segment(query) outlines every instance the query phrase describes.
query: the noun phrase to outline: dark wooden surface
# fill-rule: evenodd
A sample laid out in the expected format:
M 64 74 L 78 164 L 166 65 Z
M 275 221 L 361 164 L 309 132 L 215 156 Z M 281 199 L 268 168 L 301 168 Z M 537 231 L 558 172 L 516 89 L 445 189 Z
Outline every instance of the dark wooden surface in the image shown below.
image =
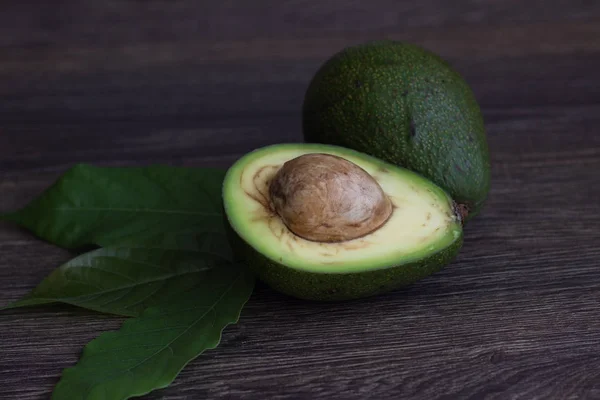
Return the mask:
M 74 163 L 83 161 L 103 165 L 143 165 L 151 163 L 227 167 L 241 154 L 268 143 L 301 141 L 300 108 L 307 82 L 323 60 L 343 46 L 374 38 L 404 39 L 424 46 L 446 57 L 471 83 L 485 115 L 493 163 L 493 185 L 486 211 L 466 228 L 466 242 L 458 259 L 443 271 L 407 289 L 367 300 L 335 304 L 316 304 L 290 299 L 259 285 L 238 325 L 227 328 L 220 347 L 190 363 L 170 388 L 147 395 L 147 399 L 600 399 L 600 3 L 596 1 L 466 1 L 424 0 L 416 3 L 381 0 L 368 2 L 328 1 L 93 1 L 3 2 L 0 18 L 0 211 L 22 207 Z M 84 345 L 104 330 L 118 328 L 122 320 L 64 306 L 9 311 L 0 314 L 0 399 L 47 399 L 64 368 L 75 364 Z M 0 305 L 20 298 L 70 254 L 39 241 L 14 226 L 0 225 Z

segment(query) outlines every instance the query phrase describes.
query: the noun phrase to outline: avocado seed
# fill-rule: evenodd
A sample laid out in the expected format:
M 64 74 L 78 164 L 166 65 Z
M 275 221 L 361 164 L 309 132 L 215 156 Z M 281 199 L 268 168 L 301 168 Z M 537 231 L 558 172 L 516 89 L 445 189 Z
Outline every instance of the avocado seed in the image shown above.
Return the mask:
M 392 204 L 376 180 L 361 167 L 343 158 L 327 154 L 313 153 L 300 156 L 284 163 L 274 177 L 269 187 L 270 205 L 288 228 L 296 235 L 308 240 L 320 242 L 340 242 L 355 239 L 366 235 L 376 230 L 384 224 L 392 214 Z

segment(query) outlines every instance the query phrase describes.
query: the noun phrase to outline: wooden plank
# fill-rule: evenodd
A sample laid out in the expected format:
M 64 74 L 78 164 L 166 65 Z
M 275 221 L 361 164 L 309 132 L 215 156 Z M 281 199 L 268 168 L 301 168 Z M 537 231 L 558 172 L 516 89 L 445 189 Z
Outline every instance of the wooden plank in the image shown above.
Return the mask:
M 506 56 L 530 56 L 534 54 L 548 54 L 561 55 L 599 50 L 600 44 L 597 39 L 599 18 L 575 22 L 544 22 L 510 25 L 429 26 L 425 28 L 410 28 L 378 30 L 371 32 L 345 32 L 341 34 L 332 34 L 325 37 L 311 36 L 288 37 L 284 36 L 251 38 L 245 37 L 223 40 L 216 40 L 204 37 L 187 37 L 179 41 L 157 41 L 152 38 L 144 40 L 134 37 L 118 43 L 101 36 L 98 41 L 86 43 L 73 42 L 57 39 L 39 46 L 5 46 L 0 48 L 4 61 L 0 68 L 0 73 L 13 72 L 59 71 L 72 73 L 79 71 L 102 71 L 120 69 L 129 70 L 142 67 L 184 64 L 193 65 L 227 61 L 304 60 L 323 59 L 346 46 L 370 40 L 389 39 L 411 42 L 425 47 L 445 57 L 464 57 L 472 59 Z
M 269 117 L 215 117 L 211 120 L 199 118 L 187 120 L 163 118 L 157 121 L 132 120 L 120 121 L 103 121 L 89 116 L 90 120 L 22 123 L 16 122 L 5 124 L 4 134 L 0 136 L 0 176 L 5 178 L 6 190 L 21 191 L 22 187 L 12 180 L 21 176 L 23 171 L 62 171 L 77 162 L 88 162 L 103 165 L 137 165 L 153 163 L 211 166 L 226 168 L 236 159 L 255 148 L 275 143 L 303 141 L 299 115 L 281 115 Z M 518 168 L 530 168 L 540 165 L 586 164 L 597 160 L 600 144 L 600 136 L 593 134 L 600 121 L 600 109 L 598 105 L 575 106 L 553 106 L 522 108 L 484 108 L 489 143 L 497 173 L 505 173 L 508 164 L 514 172 Z
M 140 120 L 148 121 L 160 119 L 190 120 L 205 123 L 209 120 L 241 117 L 246 119 L 278 116 L 282 114 L 299 116 L 305 91 L 311 79 L 323 60 L 288 61 L 266 60 L 262 62 L 256 61 L 249 62 L 196 65 L 182 63 L 156 67 L 141 66 L 134 70 L 121 69 L 110 71 L 93 70 L 72 72 L 48 71 L 40 70 L 30 74 L 4 73 L 4 83 L 0 88 L 0 115 L 3 125 L 28 121 L 51 122 L 74 122 L 89 119 L 98 121 L 117 120 Z M 598 51 L 578 52 L 566 55 L 536 54 L 529 56 L 486 58 L 452 57 L 451 62 L 472 87 L 482 107 L 527 107 L 547 105 L 594 104 L 600 102 L 600 84 L 593 78 L 600 67 L 600 47 Z M 600 38 L 600 27 L 596 35 Z
M 442 27 L 500 25 L 509 30 L 515 25 L 532 23 L 586 21 L 600 16 L 600 7 L 596 1 L 582 1 L 556 0 L 552 5 L 538 0 L 526 3 L 516 0 L 503 1 L 491 0 L 482 1 L 458 0 L 451 2 L 440 0 L 424 0 L 419 2 L 407 3 L 390 0 L 375 0 L 368 2 L 333 0 L 322 1 L 300 0 L 281 2 L 258 0 L 251 3 L 240 1 L 200 2 L 185 0 L 172 4 L 158 0 L 142 2 L 110 0 L 100 3 L 63 0 L 48 3 L 42 0 L 28 0 L 4 4 L 0 18 L 0 28 L 13 34 L 0 36 L 0 45 L 18 47 L 39 47 L 70 44 L 86 46 L 105 43 L 121 46 L 125 42 L 152 42 L 201 40 L 218 41 L 245 38 L 297 38 L 312 36 L 324 38 L 331 35 L 355 32 L 371 33 L 384 30 L 402 32 L 408 29 L 422 28 L 426 30 Z M 475 34 L 470 40 L 478 40 Z
M 0 212 L 22 207 L 77 161 L 102 165 L 146 165 L 152 163 L 226 168 L 239 156 L 264 144 L 301 141 L 300 106 L 308 81 L 323 60 L 341 47 L 367 39 L 387 37 L 419 43 L 447 57 L 467 79 L 482 104 L 492 153 L 492 191 L 484 213 L 465 228 L 465 244 L 457 260 L 440 272 L 406 289 L 369 299 L 324 305 L 292 299 L 259 285 L 238 324 L 227 329 L 220 346 L 188 365 L 171 387 L 144 397 L 150 399 L 369 399 L 568 399 L 598 398 L 600 394 L 600 323 L 596 315 L 600 300 L 600 190 L 597 173 L 600 169 L 600 80 L 600 2 L 568 2 L 466 1 L 427 0 L 411 4 L 380 0 L 372 2 L 311 1 L 199 2 L 128 1 L 82 2 L 63 0 L 50 3 L 31 0 L 3 5 L 0 24 Z M 75 364 L 84 345 L 104 330 L 117 329 L 122 320 L 71 307 L 46 307 L 5 311 L 0 314 L 0 399 L 47 399 L 64 368 Z M 41 241 L 12 225 L 0 223 L 0 306 L 21 297 L 71 254 Z

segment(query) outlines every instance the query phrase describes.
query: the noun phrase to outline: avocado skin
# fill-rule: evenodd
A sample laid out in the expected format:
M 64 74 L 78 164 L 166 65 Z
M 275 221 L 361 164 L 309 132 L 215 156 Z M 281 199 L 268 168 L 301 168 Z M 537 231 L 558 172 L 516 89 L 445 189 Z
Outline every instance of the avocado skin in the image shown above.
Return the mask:
M 316 273 L 296 270 L 288 267 L 266 257 L 246 243 L 234 230 L 227 220 L 226 225 L 227 235 L 237 261 L 245 264 L 262 281 L 275 290 L 284 294 L 301 299 L 319 301 L 342 301 L 368 297 L 398 289 L 407 286 L 432 274 L 439 271 L 454 259 L 462 246 L 463 240 L 462 232 L 451 245 L 418 261 L 388 268 L 354 273 L 337 274 L 333 273 Z
M 349 47 L 334 55 L 321 66 L 311 81 L 306 92 L 302 112 L 304 138 L 306 142 L 338 145 L 366 153 L 396 165 L 410 169 L 426 177 L 447 191 L 458 204 L 462 204 L 468 211 L 467 221 L 479 213 L 485 203 L 490 187 L 490 159 L 483 118 L 478 104 L 470 88 L 460 75 L 438 56 L 415 45 L 388 40 L 363 43 Z

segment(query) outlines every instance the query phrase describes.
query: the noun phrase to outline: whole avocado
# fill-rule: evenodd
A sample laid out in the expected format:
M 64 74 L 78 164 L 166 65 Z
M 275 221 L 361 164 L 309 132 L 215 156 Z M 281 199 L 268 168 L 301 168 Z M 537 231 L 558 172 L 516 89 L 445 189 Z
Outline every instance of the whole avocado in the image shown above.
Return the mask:
M 433 53 L 415 45 L 389 40 L 364 43 L 346 48 L 334 55 L 321 66 L 311 81 L 305 96 L 302 113 L 304 138 L 306 142 L 338 145 L 366 153 L 393 164 L 410 169 L 430 179 L 448 192 L 460 207 L 464 217 L 468 220 L 479 213 L 487 197 L 490 187 L 490 159 L 482 114 L 472 91 L 460 75 L 445 61 Z

